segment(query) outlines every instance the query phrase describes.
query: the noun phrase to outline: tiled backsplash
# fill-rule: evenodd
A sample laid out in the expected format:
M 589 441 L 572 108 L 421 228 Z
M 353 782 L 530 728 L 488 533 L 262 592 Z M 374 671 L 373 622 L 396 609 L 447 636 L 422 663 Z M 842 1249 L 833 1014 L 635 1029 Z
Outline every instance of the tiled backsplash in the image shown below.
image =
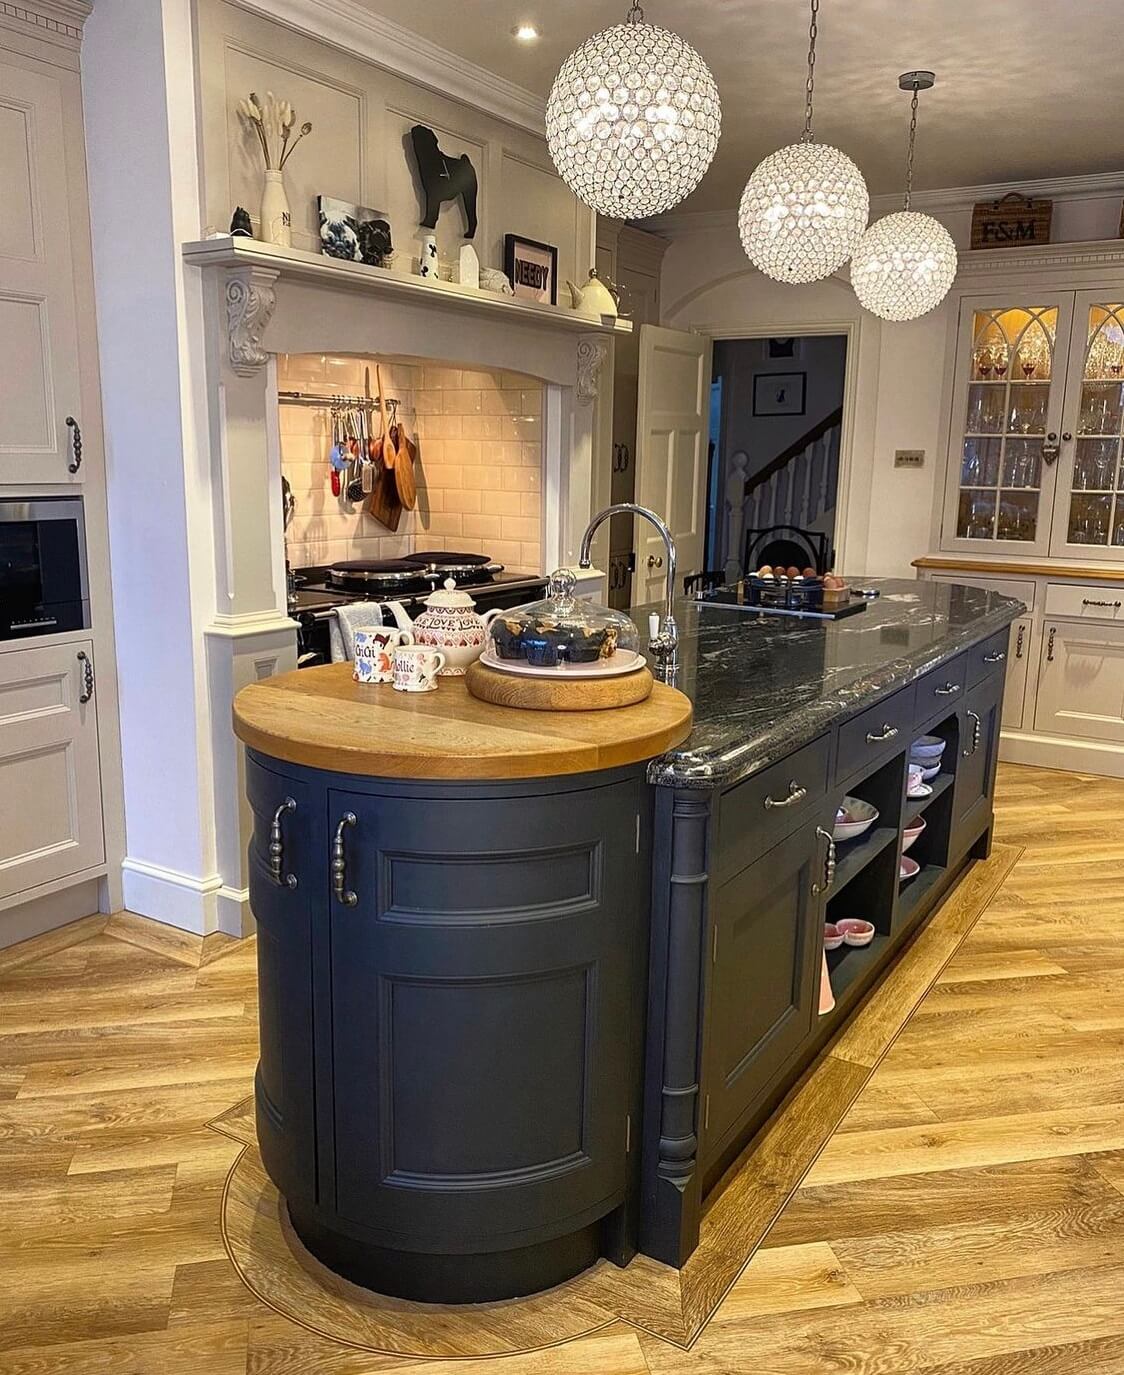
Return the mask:
M 282 464 L 297 506 L 287 534 L 287 554 L 293 568 L 345 559 L 394 558 L 424 547 L 484 553 L 513 570 L 541 572 L 542 491 L 541 383 L 524 375 L 370 358 L 292 355 L 279 358 L 278 388 L 317 394 L 364 394 L 364 371 L 369 370 L 371 395 L 377 394 L 376 362 L 387 394 L 400 399 L 399 416 L 417 444 L 418 509 L 403 512 L 398 532 L 393 534 L 358 506 L 331 495 L 329 453 L 332 441 L 328 409 L 281 403 L 280 421 Z

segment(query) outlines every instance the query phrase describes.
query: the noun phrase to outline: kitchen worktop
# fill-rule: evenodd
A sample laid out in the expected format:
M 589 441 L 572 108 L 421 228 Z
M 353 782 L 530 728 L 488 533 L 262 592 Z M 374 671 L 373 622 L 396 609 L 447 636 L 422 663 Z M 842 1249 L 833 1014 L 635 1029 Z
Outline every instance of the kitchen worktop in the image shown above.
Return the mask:
M 463 677 L 442 676 L 436 692 L 401 693 L 388 684 L 356 684 L 349 663 L 293 671 L 254 683 L 240 691 L 234 705 L 235 732 L 244 743 L 270 757 L 294 764 L 359 775 L 403 779 L 514 779 L 583 773 L 639 763 L 684 740 L 692 718 L 690 704 L 680 692 L 657 682 L 648 701 L 618 709 L 590 712 L 544 712 L 495 706 L 469 696 Z
M 1024 609 L 1021 603 L 994 593 L 962 585 L 906 580 L 864 579 L 864 585 L 880 589 L 866 610 L 837 621 L 798 619 L 683 602 L 675 607 L 680 633 L 680 671 L 675 683 L 694 703 L 694 728 L 683 744 L 651 761 L 648 773 L 650 783 L 680 788 L 709 788 L 729 785 L 778 760 L 840 720 L 871 704 L 1009 624 Z M 631 612 L 637 624 L 646 625 L 648 607 Z

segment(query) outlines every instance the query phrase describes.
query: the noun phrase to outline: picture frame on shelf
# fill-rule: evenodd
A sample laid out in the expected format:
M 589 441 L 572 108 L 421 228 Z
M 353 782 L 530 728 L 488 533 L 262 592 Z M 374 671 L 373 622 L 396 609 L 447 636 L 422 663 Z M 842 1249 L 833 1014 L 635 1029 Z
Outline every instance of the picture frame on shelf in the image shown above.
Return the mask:
M 802 372 L 756 373 L 753 378 L 753 416 L 800 416 L 805 414 L 806 402 L 806 373 Z
M 504 272 L 512 286 L 515 297 L 543 304 L 558 305 L 558 248 L 554 246 L 513 234 L 506 234 L 504 240 Z
M 390 223 L 385 213 L 326 196 L 317 196 L 317 203 L 321 250 L 323 254 L 343 260 L 383 267 L 389 266 L 394 254 Z

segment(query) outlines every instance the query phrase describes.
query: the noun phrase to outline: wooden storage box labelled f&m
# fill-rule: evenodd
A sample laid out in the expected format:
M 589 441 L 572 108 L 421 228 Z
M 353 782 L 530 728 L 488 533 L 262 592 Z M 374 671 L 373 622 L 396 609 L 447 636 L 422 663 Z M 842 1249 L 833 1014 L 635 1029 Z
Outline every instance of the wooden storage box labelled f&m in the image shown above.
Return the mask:
M 974 205 L 971 229 L 971 249 L 981 249 L 1049 244 L 1052 213 L 1052 201 L 1047 199 L 1031 199 L 1012 191 L 996 201 L 979 202 Z

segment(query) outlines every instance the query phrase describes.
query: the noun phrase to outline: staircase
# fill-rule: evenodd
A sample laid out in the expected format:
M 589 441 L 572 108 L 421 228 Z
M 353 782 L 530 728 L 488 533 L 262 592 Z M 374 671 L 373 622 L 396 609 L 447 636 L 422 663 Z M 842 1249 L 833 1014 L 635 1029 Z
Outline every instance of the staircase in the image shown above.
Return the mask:
M 726 566 L 742 563 L 745 531 L 783 524 L 833 534 L 842 420 L 842 407 L 836 409 L 752 477 L 747 476 L 750 457 L 742 450 L 731 455 L 725 495 L 725 545 L 722 562 Z

